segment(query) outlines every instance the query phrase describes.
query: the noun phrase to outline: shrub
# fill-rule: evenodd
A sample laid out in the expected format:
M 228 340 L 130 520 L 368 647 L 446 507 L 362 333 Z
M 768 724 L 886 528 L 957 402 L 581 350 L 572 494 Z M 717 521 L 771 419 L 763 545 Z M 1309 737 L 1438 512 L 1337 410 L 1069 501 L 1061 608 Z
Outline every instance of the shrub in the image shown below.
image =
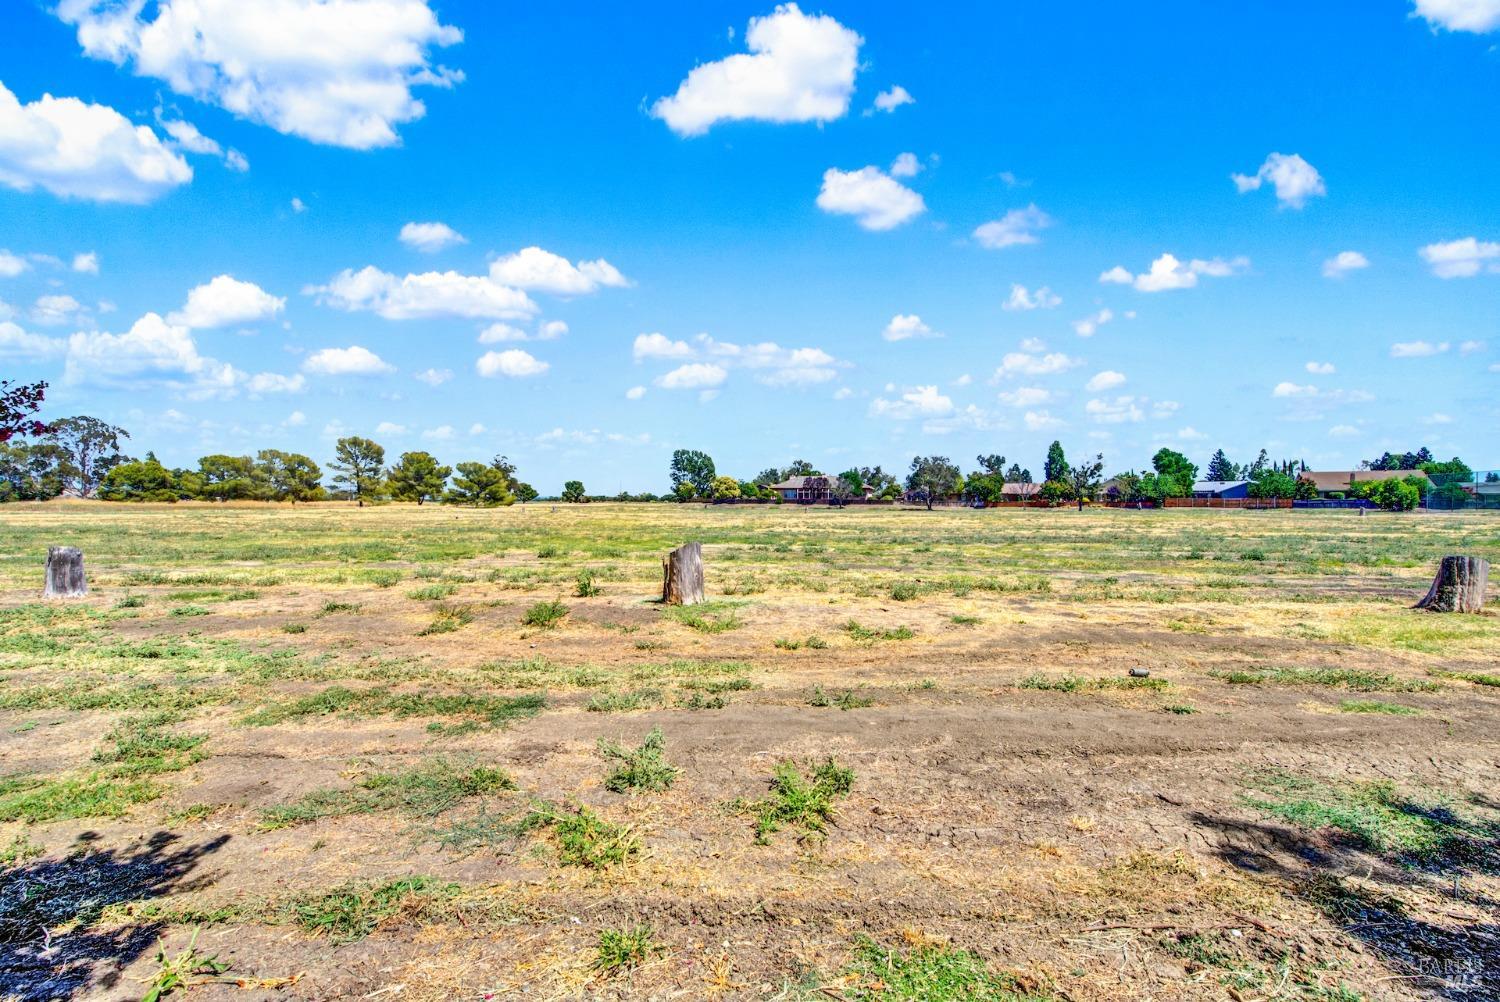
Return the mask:
M 800 825 L 809 834 L 822 834 L 834 816 L 833 799 L 849 794 L 855 778 L 853 770 L 839 766 L 831 757 L 814 769 L 810 780 L 804 776 L 794 763 L 784 762 L 777 767 L 771 780 L 769 797 L 742 805 L 756 820 L 756 842 L 767 844 L 770 835 L 789 825 Z
M 523 625 L 546 629 L 554 628 L 568 613 L 567 607 L 559 600 L 536 602 L 523 616 L 521 621 Z
M 629 790 L 660 792 L 670 788 L 681 771 L 667 762 L 664 756 L 664 735 L 658 726 L 647 734 L 641 746 L 632 750 L 627 750 L 617 743 L 600 738 L 597 745 L 600 755 L 616 765 L 605 780 L 605 787 L 613 792 L 623 793 Z

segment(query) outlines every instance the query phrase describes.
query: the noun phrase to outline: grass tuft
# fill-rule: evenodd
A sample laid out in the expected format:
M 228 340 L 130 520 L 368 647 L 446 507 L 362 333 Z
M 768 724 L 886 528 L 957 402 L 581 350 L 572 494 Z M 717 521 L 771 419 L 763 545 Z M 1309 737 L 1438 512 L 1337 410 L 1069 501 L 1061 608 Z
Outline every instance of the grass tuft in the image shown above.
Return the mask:
M 637 749 L 625 749 L 620 744 L 600 738 L 597 745 L 599 753 L 615 766 L 605 780 L 605 787 L 613 792 L 622 793 L 632 790 L 659 792 L 670 789 L 681 770 L 667 762 L 664 754 L 665 744 L 662 730 L 658 726 L 647 734 L 642 744 Z

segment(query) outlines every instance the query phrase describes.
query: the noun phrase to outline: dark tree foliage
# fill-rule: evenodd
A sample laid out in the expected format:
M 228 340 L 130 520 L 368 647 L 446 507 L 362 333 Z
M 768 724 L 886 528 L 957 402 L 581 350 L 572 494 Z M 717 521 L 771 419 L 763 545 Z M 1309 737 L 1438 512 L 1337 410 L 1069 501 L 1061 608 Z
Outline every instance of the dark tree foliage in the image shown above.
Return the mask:
M 951 493 L 961 491 L 963 483 L 962 475 L 957 465 L 944 456 L 915 456 L 912 461 L 906 483 L 907 489 L 915 498 L 926 503 L 930 511 L 935 501 Z
M 336 444 L 336 459 L 328 465 L 334 473 L 332 483 L 340 486 L 362 507 L 366 500 L 372 500 L 382 496 L 384 485 L 383 471 L 385 456 L 384 448 L 372 440 L 357 436 L 339 438 Z
M 125 430 L 89 416 L 74 416 L 56 421 L 46 427 L 45 439 L 63 452 L 58 470 L 66 489 L 80 497 L 91 497 L 111 469 L 127 460 L 120 450 L 120 440 L 131 437 Z
M 1214 453 L 1209 462 L 1205 472 L 1205 479 L 1211 481 L 1233 481 L 1239 479 L 1240 467 L 1231 461 L 1221 447 Z
M 697 450 L 678 449 L 673 454 L 670 467 L 670 477 L 674 492 L 681 496 L 682 492 L 682 485 L 687 484 L 697 497 L 709 497 L 716 474 L 714 462 L 707 453 Z
M 403 453 L 396 464 L 388 472 L 387 480 L 392 497 L 399 501 L 415 501 L 420 507 L 425 501 L 439 499 L 442 495 L 448 479 L 452 473 L 452 467 L 439 464 L 432 455 L 424 451 Z
M 43 435 L 47 429 L 46 424 L 31 417 L 40 407 L 44 400 L 47 383 L 39 382 L 32 384 L 16 384 L 8 380 L 0 380 L 0 443 L 6 443 L 15 437 Z
M 1005 456 L 997 454 L 982 454 L 976 457 L 976 462 L 985 474 L 1003 476 L 1006 460 Z
M 1069 478 L 1070 468 L 1060 441 L 1055 440 L 1049 447 L 1044 467 L 1044 480 L 1050 482 L 1065 482 Z

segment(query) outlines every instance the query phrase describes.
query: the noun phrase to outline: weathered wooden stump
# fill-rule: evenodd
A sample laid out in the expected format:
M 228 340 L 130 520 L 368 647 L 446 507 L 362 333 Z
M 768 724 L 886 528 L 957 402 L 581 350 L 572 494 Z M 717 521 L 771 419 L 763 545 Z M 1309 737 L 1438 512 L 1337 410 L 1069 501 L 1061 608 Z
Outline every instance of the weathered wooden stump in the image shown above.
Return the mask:
M 1437 612 L 1479 613 L 1484 605 L 1488 580 L 1489 562 L 1482 558 L 1467 556 L 1447 556 L 1442 558 L 1439 570 L 1427 594 L 1414 608 Z
M 73 598 L 86 596 L 88 591 L 82 552 L 78 548 L 69 546 L 53 546 L 48 549 L 43 598 Z
M 668 605 L 692 605 L 704 602 L 704 576 L 700 543 L 690 542 L 670 552 L 663 560 L 664 579 L 663 583 L 662 602 Z

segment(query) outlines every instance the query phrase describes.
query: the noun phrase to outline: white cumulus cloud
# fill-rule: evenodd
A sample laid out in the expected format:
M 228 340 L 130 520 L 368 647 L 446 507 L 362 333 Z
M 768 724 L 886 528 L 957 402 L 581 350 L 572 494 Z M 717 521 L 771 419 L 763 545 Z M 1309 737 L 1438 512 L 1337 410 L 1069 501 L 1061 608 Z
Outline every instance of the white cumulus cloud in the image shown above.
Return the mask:
M 227 274 L 221 274 L 209 281 L 190 290 L 183 308 L 168 315 L 167 322 L 197 329 L 219 327 L 269 319 L 284 309 L 286 299 L 270 295 L 255 283 L 238 280 Z
M 647 388 L 642 385 L 637 385 L 627 389 L 625 394 L 626 398 L 633 401 L 642 399 L 647 394 Z
M 1001 308 L 1008 311 L 1029 311 L 1039 309 L 1051 309 L 1060 305 L 1063 301 L 1046 286 L 1041 286 L 1033 292 L 1027 290 L 1023 284 L 1013 283 L 1008 298 Z
M 386 374 L 395 371 L 394 367 L 383 361 L 379 356 L 362 346 L 355 345 L 345 348 L 328 348 L 317 351 L 304 360 L 302 367 L 306 372 L 327 375 L 352 375 L 369 376 Z
M 1076 334 L 1081 337 L 1091 337 L 1103 326 L 1112 322 L 1114 318 L 1114 312 L 1107 308 L 1103 308 L 1098 311 L 1073 323 L 1073 328 Z
M 453 378 L 453 373 L 451 369 L 428 368 L 413 374 L 413 378 L 431 387 L 439 386 Z
M 1041 354 L 1031 351 L 1018 351 L 1005 354 L 994 375 L 996 379 L 1014 376 L 1041 376 L 1058 374 L 1082 364 L 1081 360 L 1060 352 Z
M 69 336 L 63 381 L 68 384 L 137 389 L 162 387 L 180 390 L 196 396 L 210 396 L 230 393 L 245 379 L 244 374 L 229 365 L 201 355 L 189 329 L 185 326 L 170 324 L 156 313 L 146 313 L 126 332 L 118 335 L 107 332 L 78 332 Z
M 681 136 L 700 135 L 721 121 L 756 120 L 781 123 L 835 120 L 846 114 L 859 65 L 860 36 L 827 15 L 804 15 L 795 2 L 780 5 L 768 16 L 751 18 L 745 36 L 747 51 L 694 67 L 672 96 L 658 99 L 650 111 Z
M 1100 275 L 1099 282 L 1109 284 L 1129 284 L 1143 292 L 1156 292 L 1192 288 L 1197 285 L 1200 276 L 1225 277 L 1243 272 L 1250 266 L 1249 259 L 1243 256 L 1228 260 L 1222 258 L 1181 260 L 1171 253 L 1164 253 L 1152 262 L 1147 272 L 1133 275 L 1122 266 L 1116 266 Z
M 397 126 L 425 115 L 425 105 L 411 93 L 417 85 L 451 87 L 463 76 L 431 62 L 430 49 L 460 43 L 462 31 L 440 23 L 426 0 L 159 0 L 151 4 L 105 0 L 60 0 L 55 11 L 61 19 L 77 27 L 78 41 L 87 55 L 132 68 L 139 75 L 161 80 L 178 93 L 218 105 L 236 115 L 320 143 L 365 150 L 398 143 Z
M 664 389 L 705 389 L 717 387 L 724 383 L 728 374 L 723 366 L 711 363 L 688 363 L 670 371 L 655 380 L 656 385 Z
M 1452 31 L 1464 31 L 1474 33 L 1486 33 L 1500 28 L 1500 0 L 1416 0 L 1413 15 L 1424 17 L 1434 29 L 1442 28 Z
M 1392 344 L 1389 355 L 1393 358 L 1413 358 L 1428 357 L 1447 352 L 1450 348 L 1450 342 L 1444 341 L 1435 343 L 1424 340 L 1415 340 L 1408 342 L 1400 342 Z
M 98 253 L 91 251 L 76 253 L 72 261 L 71 267 L 74 272 L 97 275 L 100 269 Z
M 694 349 L 684 341 L 675 341 L 658 332 L 638 334 L 633 343 L 633 357 L 638 361 L 645 359 L 677 359 L 693 357 Z
M 1428 263 L 1434 275 L 1443 279 L 1473 277 L 1483 270 L 1500 274 L 1500 242 L 1480 241 L 1471 236 L 1450 242 L 1429 244 L 1419 250 L 1420 257 Z
M 435 221 L 431 222 L 408 222 L 401 227 L 398 237 L 402 243 L 423 253 L 434 253 L 451 246 L 467 243 L 467 239 L 461 234 L 445 223 Z
M 1104 370 L 1091 377 L 1084 387 L 1090 392 L 1101 392 L 1121 386 L 1127 381 L 1127 377 L 1121 372 L 1110 370 Z
M 1322 268 L 1322 274 L 1328 278 L 1341 278 L 1352 271 L 1363 269 L 1369 267 L 1369 260 L 1359 251 L 1345 250 L 1324 261 Z
M 1011 210 L 999 219 L 984 223 L 973 231 L 973 238 L 983 247 L 990 249 L 1001 249 L 1012 246 L 1034 244 L 1040 241 L 1037 231 L 1052 226 L 1052 219 L 1033 203 L 1025 208 Z
M 871 401 L 868 414 L 873 417 L 883 417 L 898 420 L 905 420 L 917 417 L 932 417 L 950 414 L 955 409 L 951 398 L 941 393 L 935 385 L 914 386 L 902 392 L 898 398 L 892 399 L 878 397 Z
M 916 103 L 914 98 L 902 85 L 894 85 L 888 89 L 877 94 L 873 103 L 873 110 L 889 113 L 904 105 Z
M 942 336 L 937 332 L 933 330 L 915 314 L 902 315 L 897 313 L 889 322 L 882 333 L 884 340 L 895 342 L 915 338 L 928 338 Z
M 867 166 L 857 171 L 842 171 L 833 167 L 824 172 L 821 190 L 816 201 L 819 208 L 828 213 L 852 215 L 861 227 L 873 231 L 883 231 L 897 227 L 925 211 L 926 206 L 922 196 L 874 166 Z
M 1277 152 L 1270 153 L 1254 175 L 1232 174 L 1231 177 L 1240 193 L 1256 190 L 1268 182 L 1273 185 L 1277 199 L 1282 206 L 1298 209 L 1303 208 L 1308 198 L 1326 195 L 1326 187 L 1323 179 L 1317 170 L 1298 154 L 1287 155 Z
M 0 183 L 25 193 L 39 187 L 61 197 L 107 202 L 146 203 L 192 180 L 193 171 L 182 156 L 166 147 L 149 126 L 135 125 L 113 108 L 68 97 L 57 98 L 49 94 L 25 105 L 0 82 Z
M 560 295 L 578 295 L 591 293 L 602 287 L 624 287 L 630 284 L 628 279 L 605 259 L 579 261 L 575 264 L 536 245 L 498 259 L 491 264 L 489 270 L 490 278 L 500 284 L 526 290 L 547 292 Z
M 525 292 L 496 282 L 487 276 L 471 276 L 452 271 L 411 274 L 402 277 L 368 266 L 358 271 L 345 269 L 323 286 L 311 286 L 305 290 L 322 304 L 348 311 L 367 311 L 392 320 L 436 318 L 501 319 L 522 319 L 532 317 L 539 309 Z
M 1334 363 L 1326 362 L 1310 361 L 1306 363 L 1305 368 L 1308 373 L 1316 375 L 1332 375 L 1337 371 Z
M 503 376 L 515 378 L 533 377 L 545 373 L 551 366 L 547 363 L 537 359 L 529 353 L 520 349 L 509 349 L 501 351 L 490 351 L 481 356 L 476 363 L 476 370 L 481 376 L 488 377 Z
M 889 172 L 892 177 L 913 177 L 920 173 L 923 168 L 921 163 L 913 152 L 901 152 L 892 162 Z

